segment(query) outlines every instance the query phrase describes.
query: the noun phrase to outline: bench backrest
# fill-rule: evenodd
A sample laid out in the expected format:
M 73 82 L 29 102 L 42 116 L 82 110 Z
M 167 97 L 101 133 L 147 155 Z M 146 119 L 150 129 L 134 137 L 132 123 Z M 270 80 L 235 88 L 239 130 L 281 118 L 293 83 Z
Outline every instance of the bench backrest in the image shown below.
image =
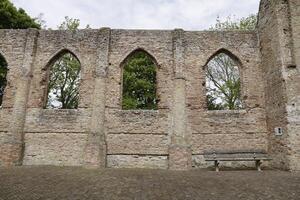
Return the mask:
M 206 152 L 204 155 L 205 159 L 227 159 L 225 158 L 232 159 L 266 159 L 270 159 L 270 158 L 266 152 L 262 151 L 232 151 L 228 152 Z

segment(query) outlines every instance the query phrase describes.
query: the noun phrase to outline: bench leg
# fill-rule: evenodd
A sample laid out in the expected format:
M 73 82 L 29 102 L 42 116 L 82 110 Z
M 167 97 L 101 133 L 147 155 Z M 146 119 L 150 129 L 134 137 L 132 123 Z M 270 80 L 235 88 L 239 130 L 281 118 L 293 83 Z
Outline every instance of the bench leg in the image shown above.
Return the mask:
M 218 172 L 219 172 L 219 161 L 214 161 L 215 167 L 215 171 Z
M 261 169 L 261 165 L 263 163 L 259 160 L 256 160 L 256 167 L 257 171 L 262 171 Z

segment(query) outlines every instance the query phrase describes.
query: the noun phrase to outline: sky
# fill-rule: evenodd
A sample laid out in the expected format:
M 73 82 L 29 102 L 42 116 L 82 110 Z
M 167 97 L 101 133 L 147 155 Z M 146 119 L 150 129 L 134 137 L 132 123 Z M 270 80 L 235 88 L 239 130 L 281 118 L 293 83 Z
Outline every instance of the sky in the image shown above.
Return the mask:
M 46 22 L 47 28 L 56 29 L 58 25 L 63 22 L 65 16 L 80 19 L 82 29 L 88 24 L 93 28 L 105 27 L 127 29 L 168 29 L 181 28 L 187 30 L 200 30 L 207 29 L 215 23 L 218 15 L 222 21 L 228 16 L 233 16 L 233 18 L 241 18 L 258 12 L 259 4 L 259 0 L 12 0 L 15 6 L 23 8 L 31 17 L 36 17 L 43 13 L 43 18 Z

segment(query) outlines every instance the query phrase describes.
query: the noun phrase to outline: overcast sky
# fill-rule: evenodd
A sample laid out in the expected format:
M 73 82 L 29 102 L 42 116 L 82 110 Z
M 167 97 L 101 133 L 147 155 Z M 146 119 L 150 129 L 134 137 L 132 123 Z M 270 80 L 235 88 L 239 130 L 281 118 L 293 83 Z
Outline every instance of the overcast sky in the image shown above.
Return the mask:
M 167 29 L 182 28 L 186 30 L 200 30 L 208 28 L 215 23 L 217 16 L 220 16 L 222 20 L 229 15 L 233 15 L 237 18 L 245 17 L 250 14 L 258 12 L 259 0 L 12 0 L 15 6 L 24 8 L 28 14 L 33 17 L 37 17 L 41 13 L 45 14 L 43 18 L 46 22 L 48 28 L 56 28 L 63 21 L 65 16 L 80 19 L 83 28 L 87 23 L 93 28 L 105 27 L 135 29 Z

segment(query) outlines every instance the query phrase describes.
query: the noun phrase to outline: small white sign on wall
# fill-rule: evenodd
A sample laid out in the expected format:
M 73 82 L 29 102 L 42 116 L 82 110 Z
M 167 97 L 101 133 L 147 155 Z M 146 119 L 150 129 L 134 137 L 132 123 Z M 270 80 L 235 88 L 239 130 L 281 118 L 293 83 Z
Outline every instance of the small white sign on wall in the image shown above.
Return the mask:
M 275 130 L 275 135 L 278 136 L 282 136 L 283 134 L 283 128 L 281 127 L 276 127 Z

